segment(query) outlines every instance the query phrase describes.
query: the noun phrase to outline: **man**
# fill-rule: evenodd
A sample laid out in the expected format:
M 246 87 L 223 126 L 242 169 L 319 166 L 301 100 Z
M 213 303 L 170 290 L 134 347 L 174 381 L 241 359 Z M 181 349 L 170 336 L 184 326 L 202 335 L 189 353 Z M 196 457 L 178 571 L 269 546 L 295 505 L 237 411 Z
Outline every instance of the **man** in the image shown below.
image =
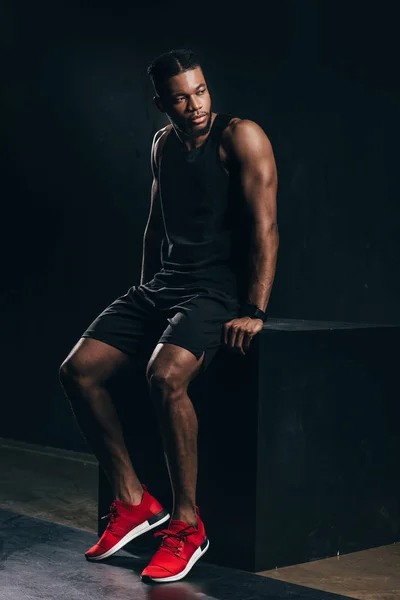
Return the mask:
M 209 543 L 196 501 L 197 459 L 197 417 L 187 393 L 188 384 L 206 368 L 222 344 L 244 356 L 253 338 L 262 328 L 274 278 L 279 240 L 276 211 L 277 172 L 271 144 L 263 129 L 253 121 L 211 111 L 211 100 L 203 72 L 191 50 L 179 49 L 165 53 L 154 60 L 147 71 L 155 90 L 154 101 L 158 109 L 167 115 L 170 123 L 155 134 L 151 151 L 153 178 L 150 212 L 144 235 L 141 283 L 116 300 L 100 314 L 84 333 L 60 368 L 60 377 L 82 431 L 108 477 L 114 496 L 108 526 L 100 540 L 85 555 L 90 560 L 100 560 L 108 557 L 137 536 L 167 521 L 171 516 L 138 480 L 126 448 L 120 423 L 106 384 L 120 369 L 138 361 L 143 340 L 155 339 L 146 368 L 146 376 L 161 428 L 173 494 L 173 511 L 168 527 L 154 534 L 161 537 L 160 547 L 142 573 L 142 581 L 176 581 L 183 578 L 208 548 Z

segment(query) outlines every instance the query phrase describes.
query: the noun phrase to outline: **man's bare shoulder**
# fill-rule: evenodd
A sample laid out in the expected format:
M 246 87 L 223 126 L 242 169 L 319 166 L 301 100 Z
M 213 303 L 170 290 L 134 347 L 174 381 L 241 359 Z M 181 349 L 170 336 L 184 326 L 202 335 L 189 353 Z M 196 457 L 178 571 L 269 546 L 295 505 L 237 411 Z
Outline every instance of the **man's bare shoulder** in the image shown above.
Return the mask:
M 253 120 L 247 119 L 233 118 L 228 124 L 224 131 L 222 138 L 223 146 L 228 155 L 236 155 L 239 153 L 246 152 L 248 148 L 259 148 L 266 145 L 270 146 L 270 141 L 267 135 L 261 126 Z
M 226 141 L 230 141 L 239 135 L 250 135 L 253 133 L 259 134 L 262 132 L 266 135 L 261 126 L 254 121 L 249 119 L 243 119 L 235 117 L 229 121 L 223 133 L 223 137 Z

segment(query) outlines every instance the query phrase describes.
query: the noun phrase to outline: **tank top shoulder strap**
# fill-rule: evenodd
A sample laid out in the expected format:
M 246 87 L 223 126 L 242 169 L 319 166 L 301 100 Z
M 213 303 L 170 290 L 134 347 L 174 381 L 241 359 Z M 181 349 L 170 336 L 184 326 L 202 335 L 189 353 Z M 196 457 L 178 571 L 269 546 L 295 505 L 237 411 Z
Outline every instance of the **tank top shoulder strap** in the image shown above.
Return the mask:
M 211 130 L 213 137 L 218 138 L 219 138 L 223 130 L 225 129 L 227 125 L 234 116 L 233 114 L 227 113 L 218 113 L 214 121 L 213 126 Z

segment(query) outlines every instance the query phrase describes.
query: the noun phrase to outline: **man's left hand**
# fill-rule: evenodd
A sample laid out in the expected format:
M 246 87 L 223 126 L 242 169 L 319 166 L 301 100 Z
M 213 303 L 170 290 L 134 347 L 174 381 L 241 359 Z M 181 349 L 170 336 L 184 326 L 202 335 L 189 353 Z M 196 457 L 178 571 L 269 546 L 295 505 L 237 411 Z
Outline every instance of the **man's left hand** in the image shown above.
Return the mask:
M 244 317 L 236 318 L 224 324 L 224 342 L 233 350 L 239 352 L 244 356 L 248 350 L 253 337 L 262 330 L 264 323 L 261 319 L 254 319 L 246 316 Z

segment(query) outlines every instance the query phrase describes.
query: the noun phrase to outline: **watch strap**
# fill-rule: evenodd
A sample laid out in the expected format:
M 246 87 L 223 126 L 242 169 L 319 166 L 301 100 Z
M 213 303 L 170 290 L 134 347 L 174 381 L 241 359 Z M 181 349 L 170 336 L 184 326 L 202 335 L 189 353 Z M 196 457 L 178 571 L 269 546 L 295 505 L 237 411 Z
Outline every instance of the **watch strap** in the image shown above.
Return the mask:
M 256 305 L 251 304 L 247 303 L 241 307 L 241 315 L 239 316 L 248 316 L 252 318 L 258 318 L 264 321 L 264 323 L 267 319 L 267 313 L 263 311 Z

